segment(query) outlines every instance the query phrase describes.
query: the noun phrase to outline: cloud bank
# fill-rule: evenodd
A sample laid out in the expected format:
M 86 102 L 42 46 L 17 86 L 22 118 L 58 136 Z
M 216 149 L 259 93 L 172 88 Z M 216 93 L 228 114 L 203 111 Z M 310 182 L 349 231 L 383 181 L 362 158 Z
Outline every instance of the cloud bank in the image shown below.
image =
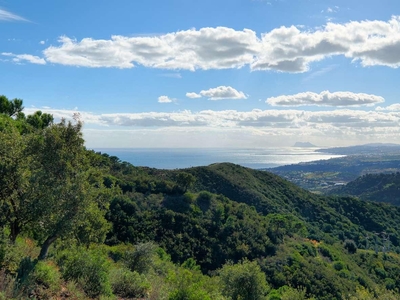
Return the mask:
M 354 21 L 341 24 L 328 22 L 324 27 L 309 31 L 300 28 L 300 26 L 280 27 L 259 35 L 251 29 L 236 30 L 224 27 L 194 29 L 179 31 L 158 36 L 149 36 L 131 37 L 116 35 L 108 39 L 101 39 L 85 38 L 79 41 L 66 36 L 59 37 L 59 45 L 49 47 L 43 51 L 45 59 L 49 62 L 59 64 L 95 68 L 102 67 L 125 68 L 132 68 L 137 65 L 153 68 L 176 70 L 180 69 L 193 71 L 198 70 L 241 68 L 247 65 L 252 70 L 270 70 L 295 73 L 308 71 L 310 63 L 322 60 L 328 57 L 340 55 L 361 63 L 362 66 L 384 66 L 395 68 L 400 67 L 400 16 L 393 16 L 389 21 Z
M 278 110 L 263 110 L 255 109 L 250 111 L 225 110 L 219 111 L 207 110 L 196 112 L 185 110 L 171 113 L 163 112 L 96 114 L 88 112 L 80 112 L 82 120 L 87 124 L 110 126 L 136 127 L 140 128 L 145 127 L 196 127 L 219 128 L 232 128 L 239 129 L 245 127 L 252 127 L 260 129 L 269 129 L 274 130 L 297 129 L 306 130 L 311 128 L 318 130 L 330 129 L 334 131 L 340 131 L 349 132 L 354 130 L 371 131 L 381 128 L 390 128 L 400 133 L 400 111 L 393 111 L 387 112 L 373 110 L 369 111 L 360 110 L 340 109 L 333 111 Z M 72 115 L 78 111 L 74 110 L 62 110 L 43 108 L 42 110 L 53 115 L 58 119 L 64 118 L 71 119 Z M 38 109 L 30 108 L 26 110 L 28 114 Z
M 334 92 L 324 91 L 318 94 L 313 92 L 308 92 L 300 93 L 293 95 L 283 95 L 276 97 L 269 97 L 265 102 L 273 106 L 302 106 L 306 105 L 329 106 L 339 107 L 352 106 L 358 106 L 365 105 L 369 106 L 384 102 L 384 98 L 383 97 L 370 94 L 361 93 L 343 92 Z

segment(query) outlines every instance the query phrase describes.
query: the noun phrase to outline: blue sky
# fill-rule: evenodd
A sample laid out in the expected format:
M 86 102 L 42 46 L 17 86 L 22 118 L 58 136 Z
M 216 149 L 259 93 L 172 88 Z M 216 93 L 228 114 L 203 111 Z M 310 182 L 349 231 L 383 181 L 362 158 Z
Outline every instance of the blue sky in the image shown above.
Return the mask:
M 0 93 L 10 98 L 22 98 L 28 113 L 39 109 L 51 113 L 57 118 L 70 118 L 78 111 L 84 123 L 84 134 L 88 147 L 253 147 L 290 146 L 297 141 L 308 141 L 321 146 L 349 145 L 372 142 L 400 142 L 400 69 L 400 2 L 396 0 L 367 1 L 265 0 L 197 1 L 193 0 L 99 1 L 42 1 L 0 0 Z

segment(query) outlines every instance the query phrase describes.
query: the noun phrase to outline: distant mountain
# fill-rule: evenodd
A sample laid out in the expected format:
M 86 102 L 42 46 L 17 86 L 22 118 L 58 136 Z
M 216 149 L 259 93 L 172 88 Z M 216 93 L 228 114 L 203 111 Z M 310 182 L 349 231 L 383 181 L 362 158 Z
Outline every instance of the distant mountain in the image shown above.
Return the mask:
M 398 171 L 397 173 L 387 174 L 369 174 L 362 176 L 342 187 L 331 190 L 329 194 L 357 196 L 362 200 L 367 200 L 379 202 L 384 202 L 399 206 L 400 206 L 400 174 Z
M 297 142 L 292 146 L 295 147 L 317 147 L 317 146 L 309 142 Z
M 389 153 L 400 152 L 400 144 L 384 143 L 372 143 L 370 144 L 360 145 L 345 147 L 338 147 L 322 149 L 319 149 L 318 152 L 322 152 L 327 153 L 343 155 L 350 155 L 371 154 L 375 154 L 373 155 L 380 154 Z

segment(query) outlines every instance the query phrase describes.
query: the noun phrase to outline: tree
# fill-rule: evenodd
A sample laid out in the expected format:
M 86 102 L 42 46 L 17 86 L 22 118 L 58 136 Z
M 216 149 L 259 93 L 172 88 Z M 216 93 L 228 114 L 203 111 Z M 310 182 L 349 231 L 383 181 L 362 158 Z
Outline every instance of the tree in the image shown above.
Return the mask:
M 8 224 L 10 231 L 10 239 L 13 243 L 16 238 L 25 226 L 34 220 L 36 216 L 31 214 L 31 205 L 34 198 L 30 184 L 31 169 L 32 163 L 32 157 L 28 155 L 27 146 L 32 137 L 29 135 L 22 136 L 11 119 L 6 121 L 3 129 L 0 128 L 0 208 L 1 216 L 0 220 L 3 225 Z
M 105 234 L 104 226 L 108 227 L 108 223 L 98 221 L 104 219 L 105 211 L 108 207 L 110 194 L 102 184 L 102 174 L 95 171 L 90 167 L 85 154 L 84 142 L 81 130 L 82 124 L 79 122 L 75 124 L 63 122 L 46 128 L 31 143 L 33 161 L 36 166 L 32 179 L 32 186 L 40 192 L 40 196 L 32 209 L 32 213 L 41 216 L 40 220 L 34 223 L 34 229 L 43 242 L 41 248 L 39 259 L 44 259 L 47 255 L 50 245 L 59 238 L 71 237 L 78 232 L 83 230 L 90 231 L 93 236 L 80 233 L 84 238 L 86 242 L 104 240 Z M 101 237 L 95 236 L 96 233 L 91 230 L 90 220 L 96 221 L 96 226 L 100 226 Z
M 42 129 L 47 127 L 53 124 L 54 119 L 52 115 L 51 114 L 43 113 L 40 111 L 36 111 L 34 114 L 30 115 L 27 116 L 26 121 L 28 124 L 37 129 Z
M 12 117 L 17 115 L 22 112 L 22 111 L 25 108 L 21 105 L 23 105 L 23 100 L 19 99 L 17 99 L 9 100 L 6 96 L 2 95 L 0 95 L 0 113 L 5 114 Z
M 260 266 L 255 261 L 251 262 L 247 260 L 243 260 L 237 264 L 228 263 L 223 266 L 219 273 L 222 283 L 223 294 L 233 300 L 258 300 L 265 299 L 265 296 L 269 288 L 267 283 L 265 274 L 261 270 Z
M 178 185 L 183 189 L 183 190 L 185 194 L 187 190 L 195 181 L 195 177 L 191 174 L 183 172 L 179 172 L 181 173 L 178 173 L 177 178 L 176 180 Z
M 10 232 L 10 240 L 15 241 L 18 235 L 25 230 L 29 230 L 34 233 L 42 243 L 40 258 L 45 258 L 50 245 L 58 238 L 73 238 L 82 243 L 100 242 L 104 241 L 109 226 L 104 217 L 113 188 L 107 189 L 103 186 L 103 174 L 97 169 L 91 168 L 87 157 L 81 130 L 81 123 L 72 124 L 63 122 L 30 132 L 21 132 L 18 127 L 18 121 L 6 116 L 0 116 L 0 226 L 8 225 Z

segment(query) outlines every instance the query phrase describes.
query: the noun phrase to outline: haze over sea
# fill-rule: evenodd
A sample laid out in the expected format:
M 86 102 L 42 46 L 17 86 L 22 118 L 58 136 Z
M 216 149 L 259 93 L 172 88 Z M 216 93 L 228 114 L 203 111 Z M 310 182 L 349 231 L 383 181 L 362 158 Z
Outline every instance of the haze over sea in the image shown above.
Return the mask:
M 187 168 L 192 167 L 209 165 L 214 163 L 229 162 L 256 169 L 276 167 L 282 165 L 293 164 L 332 158 L 343 156 L 341 155 L 334 155 L 318 152 L 318 148 L 305 148 L 282 147 L 278 148 L 251 148 L 247 149 L 219 148 L 100 148 L 93 149 L 113 156 L 117 156 L 121 161 L 125 161 L 137 166 L 145 166 L 154 168 L 165 169 Z

